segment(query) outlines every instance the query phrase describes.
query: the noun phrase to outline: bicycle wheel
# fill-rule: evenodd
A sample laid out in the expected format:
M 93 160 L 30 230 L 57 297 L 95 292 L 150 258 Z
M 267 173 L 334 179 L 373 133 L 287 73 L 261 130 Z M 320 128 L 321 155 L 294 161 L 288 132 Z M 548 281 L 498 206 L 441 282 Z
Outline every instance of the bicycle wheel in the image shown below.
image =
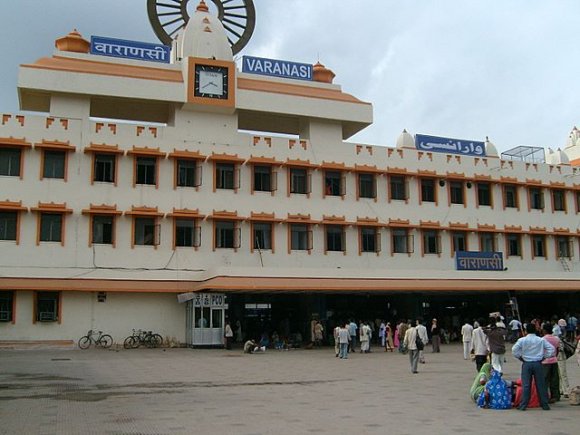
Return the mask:
M 153 347 L 161 347 L 163 343 L 163 337 L 159 334 L 153 334 L 151 337 L 151 342 L 153 345 Z
M 113 339 L 111 335 L 106 334 L 101 336 L 99 341 L 99 345 L 106 349 L 111 347 L 113 343 Z
M 131 349 L 136 347 L 135 343 L 135 339 L 133 336 L 129 336 L 124 340 L 123 347 L 126 349 Z
M 84 336 L 79 339 L 78 344 L 79 348 L 85 350 L 83 349 L 87 349 L 90 347 L 91 341 L 90 337 L 86 336 Z

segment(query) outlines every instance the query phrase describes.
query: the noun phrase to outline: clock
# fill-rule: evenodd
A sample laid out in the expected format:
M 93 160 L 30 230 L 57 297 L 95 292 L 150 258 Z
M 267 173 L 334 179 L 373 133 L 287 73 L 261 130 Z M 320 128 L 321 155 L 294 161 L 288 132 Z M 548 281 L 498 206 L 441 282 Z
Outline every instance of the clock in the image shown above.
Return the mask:
M 196 97 L 220 99 L 228 99 L 228 68 L 225 67 L 196 64 L 195 67 L 194 90 L 194 96 Z

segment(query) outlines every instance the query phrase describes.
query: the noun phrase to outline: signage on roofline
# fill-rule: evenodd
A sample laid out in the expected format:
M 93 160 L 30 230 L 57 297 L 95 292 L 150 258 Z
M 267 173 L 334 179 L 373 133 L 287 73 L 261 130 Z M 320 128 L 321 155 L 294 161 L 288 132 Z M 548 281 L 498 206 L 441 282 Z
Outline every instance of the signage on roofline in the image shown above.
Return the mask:
M 299 63 L 282 60 L 271 59 L 249 56 L 242 56 L 242 72 L 256 74 L 278 77 L 311 81 L 313 77 L 313 65 L 309 64 Z
M 160 44 L 146 43 L 137 41 L 133 41 L 96 36 L 91 36 L 90 54 L 139 60 L 166 63 L 170 63 L 170 47 Z
M 460 139 L 456 139 L 417 134 L 415 136 L 415 143 L 416 149 L 423 151 L 449 153 L 464 155 L 469 155 L 478 157 L 482 157 L 486 156 L 485 147 L 485 142 Z

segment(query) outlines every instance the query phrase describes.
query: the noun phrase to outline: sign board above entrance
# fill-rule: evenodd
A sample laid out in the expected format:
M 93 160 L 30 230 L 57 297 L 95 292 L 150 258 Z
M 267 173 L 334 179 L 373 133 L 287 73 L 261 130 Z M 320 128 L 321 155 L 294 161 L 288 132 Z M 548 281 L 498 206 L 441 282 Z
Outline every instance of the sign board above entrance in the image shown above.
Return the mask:
M 416 149 L 423 151 L 449 153 L 481 157 L 486 155 L 484 142 L 475 141 L 431 136 L 427 135 L 415 134 L 415 141 Z
M 154 62 L 169 63 L 170 59 L 170 47 L 164 45 L 125 40 L 96 36 L 91 36 L 90 54 L 115 57 Z
M 269 59 L 249 56 L 243 56 L 242 61 L 242 71 L 246 73 L 257 74 L 278 77 L 303 80 L 312 80 L 313 74 L 313 66 L 309 64 L 291 62 L 282 60 Z
M 181 303 L 190 301 L 193 301 L 193 307 L 208 307 L 217 308 L 215 307 L 227 308 L 226 299 L 225 294 L 210 293 L 202 293 L 187 292 L 178 295 L 178 302 Z

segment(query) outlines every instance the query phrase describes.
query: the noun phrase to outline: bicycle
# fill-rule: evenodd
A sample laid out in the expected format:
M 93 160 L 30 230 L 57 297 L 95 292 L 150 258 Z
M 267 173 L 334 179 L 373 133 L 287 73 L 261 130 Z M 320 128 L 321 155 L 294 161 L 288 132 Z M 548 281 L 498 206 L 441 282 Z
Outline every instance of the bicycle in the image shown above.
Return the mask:
M 80 338 L 78 342 L 79 349 L 88 349 L 92 343 L 97 347 L 102 347 L 106 349 L 110 348 L 113 343 L 113 339 L 111 335 L 107 334 L 103 334 L 102 331 L 98 331 L 98 335 L 95 339 L 96 332 L 92 330 L 89 330 L 86 335 Z
M 137 330 L 133 329 L 132 335 L 126 338 L 123 345 L 125 349 L 137 348 L 142 345 L 144 345 L 149 348 L 156 348 L 161 346 L 163 342 L 163 337 L 159 334 L 155 334 L 150 331 Z

